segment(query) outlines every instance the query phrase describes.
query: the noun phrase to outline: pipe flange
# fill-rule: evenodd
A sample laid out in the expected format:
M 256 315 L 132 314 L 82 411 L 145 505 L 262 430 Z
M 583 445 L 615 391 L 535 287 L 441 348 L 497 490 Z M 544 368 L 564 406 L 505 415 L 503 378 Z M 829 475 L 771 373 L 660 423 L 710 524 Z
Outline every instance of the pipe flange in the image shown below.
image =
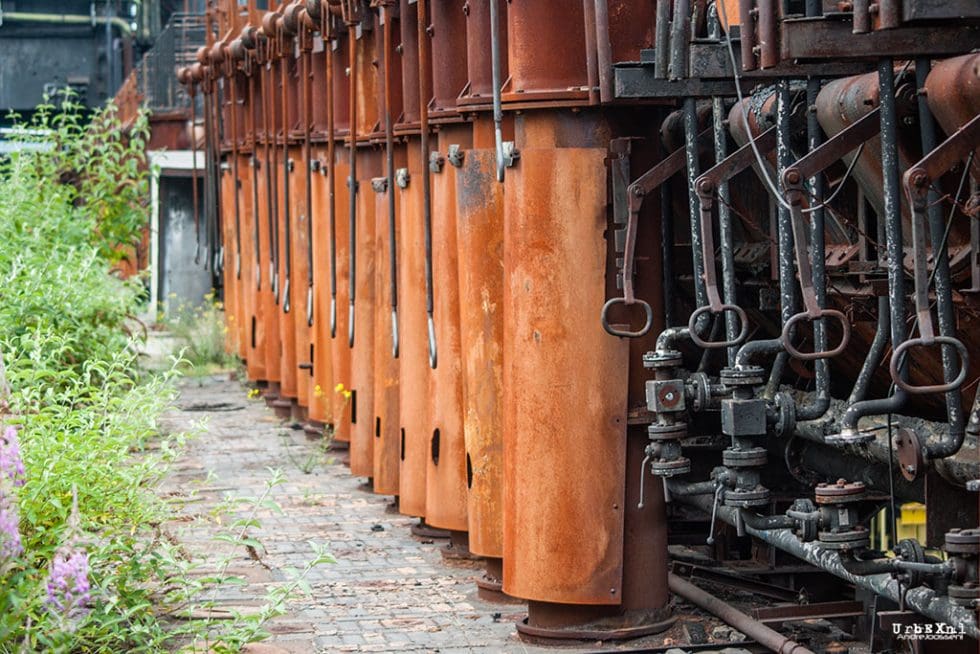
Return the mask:
M 977 601 L 980 600 L 980 587 L 976 582 L 970 581 L 963 585 L 950 584 L 948 587 L 948 597 L 952 603 L 968 608 L 976 609 L 980 608 Z
M 700 412 L 706 409 L 710 400 L 710 381 L 706 373 L 695 372 L 691 374 L 687 381 L 690 388 L 690 392 L 692 407 L 693 412 Z
M 775 395 L 775 400 L 778 410 L 778 416 L 774 428 L 777 435 L 784 436 L 793 432 L 796 426 L 796 403 L 793 397 L 788 393 L 784 392 L 780 392 Z
M 857 527 L 853 530 L 834 532 L 820 532 L 818 538 L 818 545 L 823 549 L 838 551 L 847 551 L 865 549 L 870 546 L 870 533 L 862 527 Z
M 661 424 L 654 423 L 647 426 L 648 438 L 653 441 L 659 441 L 678 440 L 687 437 L 687 427 L 686 423 Z
M 661 460 L 653 460 L 649 463 L 651 474 L 655 476 L 668 478 L 691 472 L 691 463 L 689 459 L 685 457 L 681 457 L 676 459 L 660 461 Z
M 975 555 L 980 554 L 980 528 L 962 529 L 956 529 L 951 530 L 945 534 L 945 549 L 948 553 L 959 554 L 971 554 Z
M 866 487 L 864 483 L 859 481 L 849 482 L 843 479 L 838 479 L 836 483 L 831 484 L 825 483 L 818 483 L 815 489 L 815 500 L 817 504 L 826 505 L 850 503 L 864 500 L 866 496 Z
M 769 489 L 762 487 L 749 490 L 734 489 L 734 490 L 725 490 L 723 504 L 728 507 L 739 508 L 750 508 L 768 505 L 770 501 L 770 493 Z
M 376 177 L 371 179 L 371 185 L 374 192 L 379 193 L 385 193 L 388 188 L 388 177 Z
M 829 434 L 824 437 L 825 443 L 833 445 L 853 445 L 864 444 L 875 440 L 877 432 L 872 430 L 854 430 L 846 429 L 837 434 Z
M 906 428 L 899 428 L 893 439 L 894 445 L 902 476 L 909 481 L 914 481 L 924 469 L 923 449 L 917 436 L 913 430 Z
M 736 468 L 748 468 L 765 466 L 767 462 L 767 452 L 765 448 L 759 447 L 744 449 L 737 449 L 729 447 L 722 451 L 722 462 L 725 467 Z
M 651 369 L 659 369 L 680 367 L 683 362 L 681 353 L 674 350 L 666 350 L 664 351 L 654 351 L 646 352 L 642 358 L 644 368 Z
M 752 365 L 740 367 L 729 367 L 723 368 L 720 372 L 720 382 L 727 386 L 758 386 L 764 383 L 764 368 Z

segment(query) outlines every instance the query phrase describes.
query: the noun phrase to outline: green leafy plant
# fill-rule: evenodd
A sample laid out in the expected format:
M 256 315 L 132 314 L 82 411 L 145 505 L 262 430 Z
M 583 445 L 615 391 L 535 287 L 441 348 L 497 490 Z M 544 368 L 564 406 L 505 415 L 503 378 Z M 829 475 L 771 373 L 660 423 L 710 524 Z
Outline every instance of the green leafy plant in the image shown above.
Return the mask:
M 196 305 L 182 304 L 174 309 L 170 318 L 163 318 L 162 323 L 174 334 L 180 355 L 188 364 L 188 372 L 195 375 L 202 374 L 210 374 L 238 366 L 238 358 L 226 351 L 226 337 L 228 332 L 222 303 L 216 299 L 213 292 L 206 295 L 201 303 Z

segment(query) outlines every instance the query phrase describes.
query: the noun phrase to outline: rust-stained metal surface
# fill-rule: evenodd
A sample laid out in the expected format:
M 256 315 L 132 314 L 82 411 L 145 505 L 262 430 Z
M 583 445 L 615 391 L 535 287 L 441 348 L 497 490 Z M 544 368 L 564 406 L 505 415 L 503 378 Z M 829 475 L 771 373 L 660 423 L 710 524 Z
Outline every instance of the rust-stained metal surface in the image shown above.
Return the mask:
M 564 100 L 582 100 L 588 97 L 586 68 L 585 29 L 582 2 L 569 2 L 560 13 L 547 3 L 537 2 L 510 3 L 507 16 L 507 51 L 510 77 L 504 95 L 504 102 L 557 99 Z M 549 25 L 549 29 L 542 30 L 541 25 Z
M 375 320 L 377 252 L 375 248 L 376 234 L 375 210 L 377 203 L 370 181 L 382 173 L 382 152 L 376 148 L 361 148 L 358 154 L 357 231 L 357 263 L 355 279 L 356 289 L 354 346 L 351 351 L 351 423 L 350 464 L 351 474 L 371 478 L 374 473 L 375 421 L 374 401 L 375 369 L 375 332 L 377 325 Z
M 928 100 L 930 109 L 945 133 L 950 135 L 980 113 L 980 54 L 972 54 L 940 61 L 935 64 L 927 77 L 924 91 Z M 974 168 L 973 177 L 980 180 L 980 174 Z M 980 156 L 980 145 L 975 152 L 975 159 Z
M 309 403 L 309 419 L 324 424 L 332 424 L 332 397 L 334 385 L 331 341 L 329 327 L 330 298 L 329 294 L 330 276 L 330 252 L 328 207 L 330 190 L 325 172 L 326 156 L 326 146 L 319 145 L 313 148 L 313 160 L 319 162 L 319 169 L 312 176 L 313 230 L 313 322 L 311 339 L 313 372 Z
M 459 98 L 458 103 L 489 104 L 492 100 L 493 87 L 492 78 L 491 47 L 490 0 L 472 0 L 468 3 L 468 10 L 465 14 L 466 18 L 467 85 L 465 93 Z M 501 24 L 506 25 L 507 8 L 510 4 L 505 0 L 492 0 L 496 2 Z M 500 47 L 503 53 L 507 53 L 507 30 L 500 30 Z M 502 57 L 501 78 L 506 79 L 508 75 L 506 57 Z
M 473 147 L 463 151 L 462 163 L 457 172 L 457 238 L 460 322 L 463 383 L 465 389 L 463 423 L 466 451 L 466 466 L 469 545 L 471 552 L 487 557 L 501 557 L 503 552 L 503 391 L 502 380 L 504 317 L 503 292 L 503 186 L 496 182 L 492 123 L 485 116 L 473 123 Z
M 605 300 L 604 278 L 607 264 L 603 236 L 606 227 L 604 186 L 606 146 L 602 121 L 581 115 L 573 128 L 564 129 L 559 119 L 548 113 L 530 113 L 516 119 L 516 135 L 522 150 L 520 164 L 507 172 L 504 207 L 505 270 L 504 311 L 510 328 L 504 333 L 504 593 L 528 599 L 573 604 L 620 604 L 622 590 L 626 383 L 628 344 L 605 333 L 595 320 Z
M 426 521 L 434 527 L 461 532 L 468 530 L 467 514 L 466 453 L 464 437 L 464 383 L 460 333 L 460 296 L 457 243 L 457 178 L 454 167 L 444 160 L 452 144 L 466 152 L 472 144 L 472 129 L 467 125 L 445 125 L 440 131 L 432 153 L 432 200 L 433 274 L 434 278 L 433 313 L 435 324 L 435 338 L 438 345 L 438 364 L 431 373 L 430 390 L 430 424 L 426 479 Z
M 392 292 L 390 273 L 392 253 L 389 242 L 388 194 L 398 194 L 398 187 L 385 183 L 382 190 L 375 190 L 375 224 L 374 235 L 375 269 L 374 338 L 373 342 L 374 356 L 373 418 L 371 435 L 374 440 L 373 453 L 374 491 L 379 494 L 398 495 L 401 444 L 399 404 L 400 362 L 394 355 L 393 346 L 395 337 L 391 306 Z M 404 147 L 398 146 L 394 155 L 395 167 L 405 167 Z M 396 214 L 396 240 L 400 243 L 399 220 Z
M 348 149 L 338 144 L 335 154 L 334 167 L 334 199 L 337 210 L 335 225 L 336 281 L 337 288 L 335 330 L 331 339 L 333 372 L 332 379 L 334 386 L 327 391 L 331 398 L 332 409 L 333 439 L 343 442 L 349 442 L 351 438 L 351 362 L 352 354 L 348 339 L 349 319 L 349 228 L 346 212 L 349 200 L 349 191 L 347 182 L 350 172 L 348 161 Z
M 407 165 L 396 174 L 400 244 L 398 253 L 399 295 L 399 329 L 400 347 L 399 366 L 400 478 L 399 511 L 405 515 L 424 516 L 426 508 L 426 474 L 431 442 L 430 391 L 431 375 L 427 350 L 427 323 L 426 318 L 421 183 L 422 165 L 418 140 L 411 138 L 406 141 Z
M 290 146 L 290 157 L 294 164 L 289 178 L 291 207 L 290 214 L 292 269 L 291 281 L 293 324 L 295 334 L 296 392 L 298 405 L 308 407 L 312 384 L 312 374 L 310 350 L 311 338 L 311 327 L 307 315 L 309 258 L 308 249 L 313 245 L 309 242 L 307 221 L 310 220 L 306 206 L 307 163 L 305 159 L 305 148 L 301 145 Z

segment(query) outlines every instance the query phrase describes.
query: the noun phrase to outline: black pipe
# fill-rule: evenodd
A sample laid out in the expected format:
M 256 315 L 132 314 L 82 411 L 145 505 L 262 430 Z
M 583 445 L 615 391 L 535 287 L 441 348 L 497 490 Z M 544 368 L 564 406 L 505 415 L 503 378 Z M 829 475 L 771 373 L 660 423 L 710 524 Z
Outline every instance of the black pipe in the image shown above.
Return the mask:
M 927 198 L 927 212 L 931 241 L 933 245 L 933 257 L 938 329 L 941 336 L 954 336 L 956 331 L 955 312 L 953 303 L 948 251 L 944 244 L 945 228 L 943 210 L 938 191 L 930 185 Z M 961 448 L 965 435 L 965 418 L 959 388 L 945 393 L 946 408 L 949 431 L 938 440 L 925 444 L 925 454 L 928 459 L 942 458 L 953 455 Z M 936 148 L 938 142 L 935 122 L 924 93 L 918 93 L 917 98 L 920 135 L 923 154 L 927 154 Z M 941 351 L 944 381 L 949 382 L 957 374 L 958 356 L 955 348 L 949 345 L 943 345 Z M 924 89 L 931 66 L 931 60 L 927 57 L 917 59 L 915 65 L 916 85 L 917 89 Z
M 395 167 L 394 160 L 393 122 L 391 108 L 391 70 L 392 18 L 389 5 L 383 4 L 381 8 L 383 20 L 383 43 L 384 51 L 382 65 L 385 113 L 385 135 L 388 219 L 390 257 L 389 258 L 390 301 L 392 328 L 392 356 L 397 359 L 399 355 L 398 309 L 397 237 L 396 232 L 396 210 L 394 184 Z
M 885 224 L 889 293 L 890 301 L 890 322 L 892 352 L 906 339 L 905 314 L 904 263 L 897 132 L 897 111 L 895 94 L 893 61 L 887 57 L 878 62 L 878 73 L 880 88 L 880 107 L 883 189 L 883 209 Z M 896 386 L 890 397 L 863 401 L 850 406 L 845 413 L 841 422 L 841 433 L 846 436 L 856 434 L 859 420 L 866 415 L 880 415 L 895 412 L 906 403 L 907 393 Z M 900 362 L 900 374 L 907 375 L 908 359 Z
M 876 329 L 870 348 L 856 379 L 847 403 L 852 405 L 863 401 L 866 397 L 872 378 L 882 362 L 889 338 L 890 328 L 890 317 L 889 298 L 881 295 L 878 299 L 878 311 Z
M 695 297 L 697 307 L 707 306 L 708 302 L 704 279 L 705 263 L 702 255 L 700 215 L 700 202 L 695 187 L 695 182 L 700 174 L 699 149 L 698 136 L 699 130 L 696 98 L 690 97 L 683 101 L 683 123 L 684 129 L 688 196 Z M 699 330 L 704 327 L 705 319 L 699 319 L 697 326 Z M 707 314 L 702 314 L 703 318 L 707 319 Z M 677 4 L 684 4 L 679 0 Z

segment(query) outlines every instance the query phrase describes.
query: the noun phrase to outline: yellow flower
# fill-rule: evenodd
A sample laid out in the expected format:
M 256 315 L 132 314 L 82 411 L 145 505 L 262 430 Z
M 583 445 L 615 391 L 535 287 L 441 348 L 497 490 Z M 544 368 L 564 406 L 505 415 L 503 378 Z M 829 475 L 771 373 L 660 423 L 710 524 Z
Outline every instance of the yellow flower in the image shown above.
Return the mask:
M 319 385 L 315 385 L 314 390 L 314 397 L 319 398 L 323 396 L 323 392 L 321 386 Z
M 345 387 L 343 383 L 338 383 L 335 387 L 335 392 L 342 393 L 345 389 Z
M 259 396 L 260 392 L 258 388 L 254 388 L 248 391 L 248 398 L 253 399 L 258 396 Z
M 351 395 L 352 395 L 351 391 L 345 390 L 342 393 L 345 399 L 350 399 Z

